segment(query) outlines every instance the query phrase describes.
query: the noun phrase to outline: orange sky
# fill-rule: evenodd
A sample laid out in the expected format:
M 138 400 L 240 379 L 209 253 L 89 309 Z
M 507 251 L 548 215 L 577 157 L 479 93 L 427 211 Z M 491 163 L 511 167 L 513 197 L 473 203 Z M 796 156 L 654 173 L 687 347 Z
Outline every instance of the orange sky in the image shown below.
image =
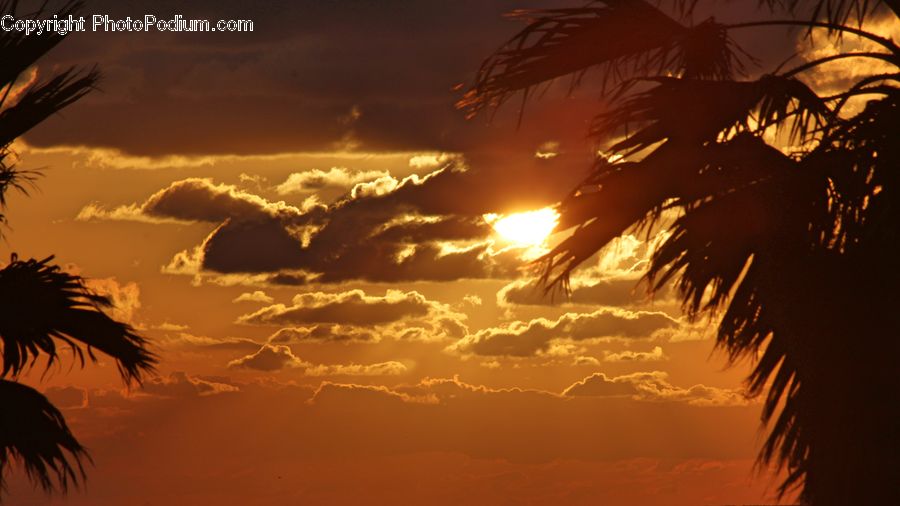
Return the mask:
M 521 130 L 508 113 L 490 125 L 463 121 L 453 107 L 452 85 L 469 80 L 480 59 L 516 28 L 496 16 L 521 3 L 500 0 L 472 5 L 393 5 L 379 10 L 361 1 L 330 9 L 303 1 L 283 15 L 229 3 L 191 7 L 216 18 L 254 18 L 259 33 L 226 37 L 75 34 L 48 61 L 50 65 L 97 63 L 107 77 L 98 91 L 16 144 L 22 168 L 43 168 L 40 191 L 10 197 L 6 237 L 0 256 L 41 257 L 51 254 L 119 304 L 116 315 L 140 329 L 161 357 L 159 374 L 141 390 L 123 391 L 112 363 L 28 375 L 63 411 L 94 459 L 86 489 L 51 502 L 16 473 L 9 482 L 10 504 L 116 505 L 345 504 L 724 504 L 774 502 L 774 479 L 752 468 L 760 444 L 759 405 L 740 394 L 747 364 L 731 366 L 714 349 L 709 322 L 687 323 L 670 291 L 649 302 L 636 284 L 655 236 L 627 236 L 588 262 L 576 275 L 570 301 L 542 299 L 530 290 L 526 259 L 535 253 L 499 235 L 483 216 L 541 209 L 563 196 L 588 169 L 592 149 L 584 138 L 584 123 L 597 103 L 585 96 L 547 98 L 528 112 Z M 469 40 L 461 32 L 469 19 L 479 31 Z M 99 2 L 86 10 L 119 8 Z M 298 19 L 291 31 L 280 18 Z

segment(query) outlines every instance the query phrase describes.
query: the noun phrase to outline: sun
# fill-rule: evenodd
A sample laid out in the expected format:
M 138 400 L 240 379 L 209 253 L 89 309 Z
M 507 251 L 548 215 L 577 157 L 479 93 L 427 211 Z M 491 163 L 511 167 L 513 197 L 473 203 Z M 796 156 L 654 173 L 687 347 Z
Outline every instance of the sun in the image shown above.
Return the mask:
M 511 214 L 507 215 L 489 214 L 484 215 L 484 219 L 489 223 L 500 236 L 508 241 L 524 246 L 536 246 L 544 243 L 558 223 L 559 215 L 554 209 L 548 207 L 542 209 Z

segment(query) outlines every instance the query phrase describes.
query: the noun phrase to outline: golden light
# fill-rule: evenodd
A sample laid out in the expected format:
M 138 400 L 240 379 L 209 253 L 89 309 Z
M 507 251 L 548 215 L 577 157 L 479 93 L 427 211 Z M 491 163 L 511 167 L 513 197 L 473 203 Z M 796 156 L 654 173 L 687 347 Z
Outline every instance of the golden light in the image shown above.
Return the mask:
M 525 246 L 535 246 L 543 244 L 558 223 L 559 215 L 553 208 L 548 208 L 506 215 L 490 214 L 483 215 L 485 219 L 502 238 L 514 243 Z

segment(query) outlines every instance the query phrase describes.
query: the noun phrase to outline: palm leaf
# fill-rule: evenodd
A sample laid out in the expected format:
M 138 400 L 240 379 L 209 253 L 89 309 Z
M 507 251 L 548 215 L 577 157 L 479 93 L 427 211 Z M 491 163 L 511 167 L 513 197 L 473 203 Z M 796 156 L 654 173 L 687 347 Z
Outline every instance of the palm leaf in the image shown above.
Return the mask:
M 27 195 L 29 187 L 33 187 L 35 179 L 41 174 L 39 172 L 30 170 L 17 170 L 13 167 L 9 166 L 4 163 L 6 155 L 0 152 L 0 211 L 6 208 L 6 194 L 11 188 Z
M 0 111 L 0 146 L 7 146 L 14 140 L 53 114 L 78 100 L 93 88 L 99 77 L 99 73 L 95 69 L 84 73 L 70 69 L 55 76 L 46 82 L 35 84 L 27 90 L 17 103 Z
M 62 41 L 65 37 L 55 32 L 51 32 L 38 35 L 15 31 L 0 31 L 0 60 L 3 64 L 0 68 L 0 88 L 6 88 L 6 93 L 20 75 L 36 61 Z M 0 15 L 12 15 L 18 18 L 34 19 L 46 17 L 53 17 L 46 14 L 41 7 L 37 12 L 24 15 L 16 12 L 17 1 L 5 1 L 0 4 Z M 81 1 L 69 1 L 55 13 L 61 20 L 75 14 L 83 5 Z M 0 100 L 0 106 L 5 101 Z
M 70 483 L 77 485 L 79 480 L 84 480 L 83 459 L 91 460 L 70 431 L 61 412 L 50 403 L 44 395 L 29 387 L 15 382 L 0 380 L 0 403 L 5 407 L 0 412 L 0 491 L 4 488 L 4 479 L 8 464 L 19 463 L 24 467 L 29 478 L 47 491 L 58 489 L 66 491 Z
M 86 289 L 81 278 L 70 274 L 49 263 L 52 257 L 40 261 L 34 260 L 20 261 L 14 257 L 11 263 L 0 271 L 0 340 L 3 344 L 3 367 L 1 375 L 17 375 L 43 353 L 47 354 L 48 367 L 58 360 L 57 340 L 68 345 L 83 366 L 85 353 L 92 360 L 96 360 L 93 350 L 98 350 L 115 359 L 120 373 L 127 382 L 140 382 L 143 372 L 152 371 L 156 358 L 146 348 L 146 342 L 129 325 L 115 321 L 103 312 L 103 308 L 110 306 L 110 300 Z
M 500 104 L 512 94 L 565 75 L 573 75 L 575 85 L 588 67 L 601 66 L 606 82 L 618 83 L 613 107 L 597 116 L 591 132 L 623 160 L 613 163 L 602 157 L 588 178 L 559 204 L 560 228 L 575 231 L 541 259 L 547 290 L 566 284 L 571 271 L 624 231 L 658 225 L 664 210 L 678 211 L 667 238 L 655 251 L 646 274 L 652 291 L 675 281 L 688 318 L 720 314 L 717 341 L 733 361 L 749 356 L 755 364 L 746 382 L 751 395 L 765 394 L 762 415 L 770 430 L 760 454 L 760 463 L 776 463 L 788 469 L 780 493 L 801 485 L 801 499 L 818 504 L 898 503 L 900 496 L 892 471 L 900 443 L 895 406 L 884 398 L 900 390 L 894 366 L 900 323 L 893 294 L 900 283 L 900 271 L 890 268 L 900 256 L 899 172 L 900 90 L 896 71 L 862 77 L 841 94 L 822 98 L 798 77 L 808 69 L 846 58 L 872 58 L 900 67 L 900 45 L 860 27 L 880 7 L 900 15 L 900 2 L 855 0 L 762 0 L 760 4 L 809 12 L 807 20 L 771 20 L 706 26 L 708 33 L 685 27 L 655 9 L 643 21 L 628 18 L 629 9 L 645 8 L 642 2 L 598 2 L 585 9 L 533 12 L 531 24 L 485 63 L 474 86 L 460 104 L 472 112 Z M 846 53 L 813 60 L 786 72 L 744 82 L 733 79 L 723 57 L 729 48 L 727 30 L 766 27 L 826 28 L 834 36 L 854 34 L 880 46 L 879 52 Z M 858 115 L 846 119 L 837 114 L 850 97 L 875 96 Z M 779 142 L 793 142 L 790 157 L 763 141 L 773 130 Z M 690 15 L 696 0 L 672 0 L 677 13 Z M 687 58 L 671 58 L 677 52 L 696 55 L 699 70 L 692 70 Z
M 723 26 L 710 20 L 691 27 L 685 26 L 643 0 L 606 0 L 581 8 L 513 12 L 512 17 L 526 20 L 530 23 L 483 64 L 472 87 L 457 104 L 472 116 L 487 107 L 498 107 L 514 93 L 521 91 L 526 98 L 533 87 L 567 75 L 573 75 L 571 89 L 579 84 L 586 70 L 596 66 L 604 66 L 604 88 L 615 85 L 630 75 L 645 75 L 652 70 L 658 73 L 671 72 L 693 78 L 727 79 L 743 67 L 736 55 L 738 50 Z
M 597 116 L 591 130 L 593 136 L 603 139 L 624 133 L 626 138 L 611 146 L 611 152 L 623 152 L 627 155 L 642 151 L 666 139 L 696 144 L 715 142 L 721 135 L 727 137 L 741 131 L 763 132 L 770 127 L 789 128 L 791 140 L 798 143 L 808 142 L 834 119 L 834 115 L 827 103 L 796 78 L 768 75 L 753 81 L 707 80 L 667 77 L 659 77 L 640 79 L 657 84 L 649 90 L 629 96 L 618 106 Z M 756 119 L 754 126 L 749 123 L 750 117 Z M 688 122 L 683 119 L 689 117 L 693 120 Z
M 812 20 L 823 19 L 832 23 L 846 24 L 851 21 L 862 22 L 876 11 L 878 7 L 885 6 L 896 12 L 900 12 L 897 7 L 900 3 L 894 0 L 782 0 L 758 0 L 759 5 L 768 7 L 770 9 L 786 9 L 793 12 L 799 12 L 808 14 Z M 683 16 L 691 16 L 700 0 L 671 0 L 675 10 Z
M 879 1 L 867 0 L 761 0 L 760 4 L 764 4 L 771 8 L 777 7 L 785 8 L 796 12 L 800 11 L 808 13 L 811 20 L 823 19 L 830 23 L 844 25 L 853 22 L 861 25 L 865 20 L 873 14 L 878 7 L 884 6 L 898 13 L 900 4 L 895 0 L 883 0 Z
M 6 164 L 5 159 L 9 155 L 0 148 L 0 225 L 4 225 L 8 222 L 3 212 L 6 208 L 6 194 L 11 189 L 15 190 L 27 195 L 29 188 L 34 186 L 34 181 L 41 174 L 37 171 L 29 170 L 18 170 L 13 167 Z M 0 238 L 3 238 L 3 231 L 0 229 Z

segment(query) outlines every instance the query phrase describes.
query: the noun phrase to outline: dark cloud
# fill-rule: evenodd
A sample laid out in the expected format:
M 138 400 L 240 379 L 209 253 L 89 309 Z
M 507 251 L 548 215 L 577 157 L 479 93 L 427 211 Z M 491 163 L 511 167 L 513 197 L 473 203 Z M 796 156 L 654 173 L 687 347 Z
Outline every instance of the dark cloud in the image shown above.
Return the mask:
M 354 184 L 347 193 L 326 207 L 311 198 L 299 206 L 273 201 L 234 186 L 196 177 L 175 182 L 141 202 L 109 208 L 91 202 L 78 213 L 79 220 L 111 219 L 149 221 L 185 221 L 215 223 L 219 224 L 199 246 L 178 253 L 165 270 L 172 273 L 267 274 L 272 284 L 302 284 L 314 279 L 324 283 L 357 280 L 387 282 L 428 280 L 433 281 L 514 277 L 522 263 L 520 249 L 502 249 L 491 240 L 492 229 L 483 218 L 484 213 L 536 209 L 557 202 L 582 176 L 591 154 L 585 151 L 565 153 L 551 159 L 535 158 L 533 150 L 521 152 L 475 153 L 465 160 L 447 155 L 433 155 L 434 160 L 410 159 L 413 165 L 445 164 L 429 173 L 398 178 L 387 175 Z M 295 180 L 308 173 L 311 180 L 338 177 L 369 179 L 365 174 L 343 170 L 332 173 L 300 172 L 291 175 Z M 509 166 L 516 167 L 515 177 L 511 177 Z
M 513 4 L 505 0 L 466 0 L 459 2 L 376 2 L 349 0 L 339 2 L 299 1 L 274 8 L 235 2 L 154 3 L 152 7 L 138 3 L 97 0 L 86 9 L 115 17 L 140 17 L 151 11 L 166 19 L 178 14 L 197 19 L 253 19 L 256 29 L 251 33 L 76 33 L 50 55 L 46 65 L 99 65 L 105 74 L 101 90 L 67 110 L 66 121 L 52 121 L 31 133 L 28 142 L 44 146 L 54 144 L 109 146 L 140 154 L 197 153 L 247 153 L 330 150 L 351 140 L 370 150 L 449 149 L 472 143 L 479 133 L 451 106 L 458 96 L 449 90 L 459 82 L 470 81 L 481 60 L 521 26 L 504 20 L 502 14 L 510 9 L 553 4 L 548 0 L 530 0 Z
M 297 274 L 295 273 L 280 272 L 265 278 L 265 281 L 274 285 L 289 286 L 300 286 L 305 285 L 310 282 L 310 276 L 304 273 Z
M 167 187 L 155 193 L 142 203 L 121 206 L 110 209 L 106 209 L 96 204 L 89 204 L 80 211 L 77 218 L 81 220 L 105 219 L 146 221 L 161 220 L 194 221 L 218 223 L 231 219 L 254 221 L 281 220 L 288 222 L 302 214 L 300 210 L 283 202 L 270 202 L 263 198 L 239 189 L 235 185 L 217 184 L 207 178 L 190 178 L 173 182 Z
M 492 231 L 482 218 L 483 213 L 524 205 L 540 207 L 554 201 L 564 194 L 568 185 L 559 183 L 560 175 L 552 176 L 551 166 L 565 161 L 543 163 L 531 157 L 521 167 L 521 173 L 514 179 L 497 168 L 465 169 L 458 164 L 435 171 L 423 177 L 413 176 L 389 183 L 360 184 L 345 198 L 328 207 L 300 257 L 299 263 L 290 265 L 321 274 L 320 281 L 329 282 L 357 279 L 385 282 L 426 280 L 447 281 L 468 278 L 501 278 L 514 276 L 521 263 L 518 251 L 499 252 L 488 239 Z M 533 184 L 542 180 L 549 184 Z
M 540 100 L 530 102 L 522 128 L 516 129 L 516 108 L 503 109 L 492 126 L 466 121 L 452 107 L 451 85 L 470 80 L 480 61 L 521 26 L 501 20 L 500 14 L 514 7 L 549 6 L 549 1 L 464 0 L 460 2 L 318 2 L 306 0 L 277 9 L 209 1 L 153 6 L 160 17 L 168 11 L 201 18 L 253 18 L 258 30 L 243 34 L 75 34 L 55 52 L 51 63 L 68 64 L 100 61 L 106 73 L 105 93 L 92 94 L 67 111 L 67 121 L 43 124 L 28 140 L 40 146 L 59 144 L 117 147 L 132 153 L 155 155 L 195 153 L 278 153 L 317 150 L 424 150 L 465 154 L 465 164 L 424 177 L 397 180 L 379 171 L 364 173 L 338 168 L 296 172 L 278 186 L 282 193 L 353 185 L 348 196 L 327 208 L 280 205 L 228 186 L 201 180 L 178 181 L 141 204 L 106 210 L 92 204 L 81 211 L 82 218 L 138 216 L 150 220 L 196 220 L 220 224 L 199 247 L 182 251 L 167 268 L 167 272 L 270 274 L 264 281 L 276 284 L 362 280 L 378 282 L 429 281 L 515 277 L 522 262 L 514 251 L 502 256 L 485 240 L 491 231 L 481 220 L 482 213 L 540 208 L 557 201 L 583 177 L 595 150 L 585 136 L 589 119 L 603 105 L 594 99 Z M 586 303 L 623 298 L 621 287 L 596 286 L 597 290 L 577 290 L 573 295 Z M 117 16 L 145 14 L 137 5 L 101 1 L 91 8 Z M 549 145 L 560 155 L 544 160 L 534 154 Z M 510 303 L 526 298 L 510 293 Z
M 267 218 L 257 219 L 241 218 L 227 221 L 218 227 L 206 238 L 201 246 L 203 269 L 223 273 L 248 272 L 254 273 L 265 272 L 276 272 L 282 269 L 297 269 L 303 267 L 302 256 L 303 247 L 302 240 L 287 229 L 282 221 Z
M 164 270 L 171 273 L 268 274 L 272 284 L 302 284 L 314 279 L 320 282 L 359 280 L 386 282 L 427 280 L 434 281 L 514 277 L 522 265 L 522 249 L 500 247 L 491 239 L 492 229 L 481 216 L 490 211 L 545 206 L 558 199 L 575 179 L 568 180 L 555 171 L 575 163 L 570 159 L 540 160 L 530 156 L 515 179 L 497 169 L 468 170 L 457 163 L 422 176 L 413 175 L 403 179 L 388 178 L 355 185 L 347 195 L 328 206 L 313 203 L 299 208 L 280 202 L 273 202 L 230 185 L 197 178 L 178 181 L 152 195 L 147 201 L 108 209 L 92 203 L 81 210 L 78 219 L 178 220 L 220 223 L 199 246 L 178 253 Z
M 560 6 L 551 0 L 483 0 L 395 2 L 301 0 L 274 8 L 264 5 L 216 1 L 143 3 L 94 0 L 87 9 L 117 17 L 140 17 L 151 11 L 163 19 L 179 14 L 199 19 L 252 19 L 256 25 L 253 33 L 75 33 L 43 63 L 62 67 L 99 64 L 104 73 L 103 93 L 95 93 L 67 110 L 66 120 L 46 122 L 28 136 L 29 142 L 42 146 L 62 144 L 108 146 L 139 154 L 200 153 L 249 153 L 329 150 L 352 143 L 369 150 L 461 150 L 498 143 L 496 131 L 480 122 L 466 122 L 452 104 L 460 96 L 450 91 L 454 84 L 471 81 L 482 60 L 523 26 L 501 16 L 512 9 Z M 567 81 L 549 92 L 559 100 L 534 100 L 529 106 L 521 134 L 553 131 L 557 136 L 584 137 L 589 119 L 603 106 L 586 90 L 564 101 Z M 789 46 L 798 37 L 783 30 L 739 31 L 734 36 L 765 62 L 782 62 L 787 54 L 770 48 Z M 741 20 L 760 17 L 754 2 L 715 8 L 717 20 Z M 508 107 L 496 121 L 514 130 L 517 107 Z M 701 9 L 698 20 L 710 14 L 709 9 Z
M 249 219 L 300 214 L 297 209 L 281 203 L 274 204 L 254 195 L 242 191 L 231 185 L 215 184 L 209 179 L 193 178 L 175 182 L 167 188 L 151 196 L 141 207 L 140 212 L 152 217 L 169 218 L 191 221 L 219 222 L 231 218 Z
M 401 216 L 397 222 L 384 224 L 382 231 L 376 233 L 371 239 L 378 241 L 388 241 L 398 243 L 404 243 L 417 244 L 428 241 L 444 241 L 469 240 L 486 236 L 492 229 L 482 220 L 450 215 L 446 217 L 436 218 L 423 217 L 415 215 Z
M 260 371 L 275 371 L 290 367 L 293 368 L 303 367 L 306 363 L 294 355 L 292 351 L 288 346 L 282 345 L 267 345 L 262 346 L 258 351 L 230 362 L 228 367 L 237 368 L 243 368 L 252 369 Z
M 81 220 L 105 219 L 146 221 L 165 220 L 212 222 L 219 224 L 193 252 L 184 252 L 176 256 L 167 268 L 171 272 L 194 272 L 201 268 L 222 272 L 263 272 L 295 267 L 301 262 L 298 253 L 303 247 L 298 228 L 315 220 L 321 213 L 321 208 L 308 209 L 304 211 L 281 202 L 272 202 L 228 184 L 215 184 L 210 179 L 191 178 L 174 182 L 151 196 L 144 203 L 127 205 L 106 209 L 96 204 L 90 204 L 80 211 L 77 218 Z

